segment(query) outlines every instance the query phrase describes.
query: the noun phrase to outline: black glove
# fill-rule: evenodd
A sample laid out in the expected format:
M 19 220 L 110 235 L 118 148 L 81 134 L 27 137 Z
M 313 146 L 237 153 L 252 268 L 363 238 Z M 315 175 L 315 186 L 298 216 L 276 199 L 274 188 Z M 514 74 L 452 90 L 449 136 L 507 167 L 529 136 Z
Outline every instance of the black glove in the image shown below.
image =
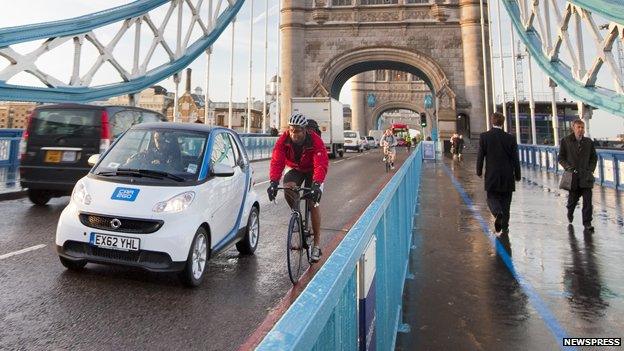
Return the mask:
M 271 180 L 270 185 L 267 190 L 267 193 L 270 201 L 274 201 L 277 195 L 279 182 L 272 181 Z
M 311 187 L 311 190 L 309 195 L 309 199 L 313 201 L 315 203 L 319 203 L 322 195 L 321 184 L 314 182 Z

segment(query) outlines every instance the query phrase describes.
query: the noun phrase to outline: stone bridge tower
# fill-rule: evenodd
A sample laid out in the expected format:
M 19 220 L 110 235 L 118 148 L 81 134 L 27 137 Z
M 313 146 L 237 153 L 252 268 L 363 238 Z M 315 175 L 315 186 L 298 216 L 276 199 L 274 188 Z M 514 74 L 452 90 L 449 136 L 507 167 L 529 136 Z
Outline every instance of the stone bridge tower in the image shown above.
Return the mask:
M 358 74 L 378 70 L 390 70 L 406 72 L 424 81 L 434 96 L 441 137 L 445 137 L 456 130 L 458 114 L 469 118 L 472 136 L 486 130 L 485 105 L 480 22 L 479 0 L 282 0 L 281 24 L 282 42 L 281 58 L 282 96 L 281 125 L 286 125 L 291 109 L 290 98 L 304 96 L 331 96 L 337 99 L 345 82 Z M 354 95 L 353 125 L 363 132 L 373 123 L 373 111 L 358 107 L 363 97 Z M 411 106 L 421 105 L 423 101 L 414 101 Z M 435 119 L 433 110 L 428 114 Z

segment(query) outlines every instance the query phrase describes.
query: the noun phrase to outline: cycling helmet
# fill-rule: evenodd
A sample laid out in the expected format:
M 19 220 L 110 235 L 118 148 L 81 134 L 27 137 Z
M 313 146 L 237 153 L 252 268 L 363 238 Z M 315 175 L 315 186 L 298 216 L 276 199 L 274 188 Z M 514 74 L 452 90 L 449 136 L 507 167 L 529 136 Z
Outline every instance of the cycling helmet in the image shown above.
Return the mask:
M 307 119 L 304 115 L 299 113 L 296 113 L 292 115 L 291 116 L 288 124 L 291 126 L 297 126 L 306 127 L 307 125 Z

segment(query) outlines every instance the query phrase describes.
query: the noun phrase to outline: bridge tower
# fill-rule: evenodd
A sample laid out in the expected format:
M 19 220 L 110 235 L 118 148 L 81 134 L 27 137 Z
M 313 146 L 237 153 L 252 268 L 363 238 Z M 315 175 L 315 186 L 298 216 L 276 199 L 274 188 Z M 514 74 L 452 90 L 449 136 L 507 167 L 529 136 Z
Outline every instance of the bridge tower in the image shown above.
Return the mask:
M 297 96 L 329 96 L 338 98 L 344 83 L 354 76 L 352 89 L 359 92 L 353 96 L 353 127 L 364 132 L 376 123 L 375 108 L 383 104 L 404 106 L 410 103 L 412 111 L 421 107 L 423 101 L 401 101 L 400 94 L 390 94 L 376 101 L 377 106 L 371 107 L 367 104 L 368 91 L 360 74 L 378 70 L 403 71 L 423 81 L 435 99 L 441 137 L 445 137 L 456 131 L 458 114 L 470 116 L 472 136 L 486 130 L 484 81 L 481 40 L 479 0 L 283 0 L 281 19 L 282 44 L 281 53 L 282 100 L 281 125 L 286 125 L 291 110 L 290 99 Z M 489 75 L 490 64 L 485 65 Z

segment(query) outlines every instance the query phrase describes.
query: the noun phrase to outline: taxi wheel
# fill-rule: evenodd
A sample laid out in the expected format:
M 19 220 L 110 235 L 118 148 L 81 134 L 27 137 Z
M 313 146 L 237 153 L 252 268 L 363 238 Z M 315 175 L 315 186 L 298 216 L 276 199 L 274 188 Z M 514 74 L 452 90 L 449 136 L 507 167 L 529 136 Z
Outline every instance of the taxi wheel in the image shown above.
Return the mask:
M 28 192 L 28 197 L 31 202 L 36 205 L 42 206 L 47 204 L 51 198 L 51 196 L 49 192 L 45 190 L 39 190 L 29 189 Z
M 238 251 L 242 254 L 246 255 L 250 255 L 254 254 L 258 244 L 260 232 L 259 215 L 258 208 L 254 206 L 251 211 L 249 217 L 246 229 L 245 236 L 241 240 L 236 243 L 236 247 Z
M 190 287 L 196 287 L 200 285 L 205 277 L 205 273 L 207 269 L 206 264 L 209 257 L 209 237 L 207 231 L 201 226 L 196 232 L 190 250 L 184 270 L 180 272 L 179 277 L 184 284 Z
M 59 256 L 60 261 L 64 267 L 65 267 L 70 270 L 74 270 L 75 271 L 83 269 L 87 263 L 86 261 L 82 260 L 76 261 L 72 260 Z

